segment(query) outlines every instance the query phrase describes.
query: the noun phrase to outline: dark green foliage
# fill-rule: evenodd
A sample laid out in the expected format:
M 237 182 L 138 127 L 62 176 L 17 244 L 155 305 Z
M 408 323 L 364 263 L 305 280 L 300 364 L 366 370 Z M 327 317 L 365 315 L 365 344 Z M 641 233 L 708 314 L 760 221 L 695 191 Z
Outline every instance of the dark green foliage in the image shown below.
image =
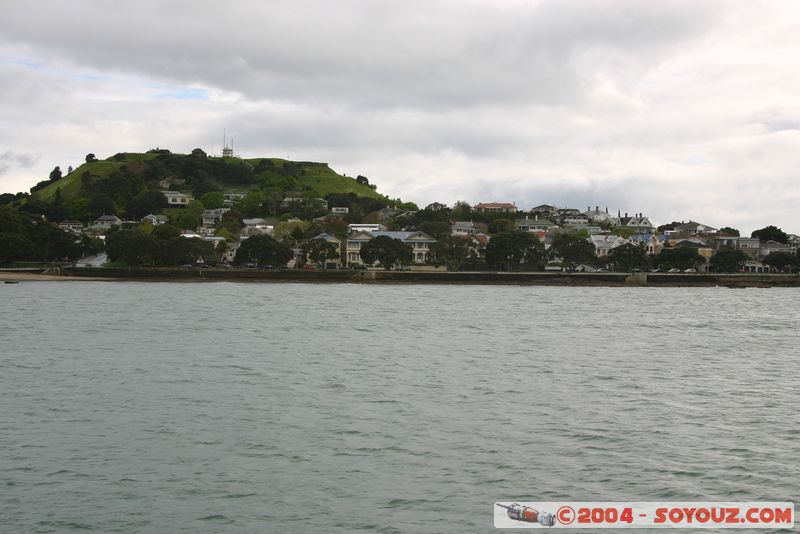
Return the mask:
M 437 239 L 436 243 L 431 246 L 431 253 L 437 260 L 441 264 L 445 265 L 448 271 L 458 271 L 470 257 L 472 249 L 470 239 L 458 236 L 447 235 Z
M 388 236 L 381 235 L 364 244 L 361 248 L 360 255 L 365 264 L 371 265 L 378 261 L 385 269 L 390 269 L 397 264 L 410 263 L 413 256 L 412 247 L 398 239 L 394 239 Z
M 740 236 L 740 232 L 736 229 L 731 227 L 724 227 L 719 230 L 719 234 L 721 235 L 734 236 L 738 237 Z
M 51 172 L 49 176 L 50 181 L 56 181 L 62 178 L 62 171 L 61 171 L 59 166 L 56 166 Z
M 145 191 L 132 198 L 128 203 L 126 209 L 126 215 L 129 220 L 138 220 L 147 215 L 152 214 L 157 214 L 162 208 L 166 208 L 168 205 L 166 197 L 159 191 Z
M 743 251 L 730 248 L 723 248 L 714 255 L 711 261 L 711 270 L 715 272 L 732 273 L 737 272 L 749 258 Z
M 224 204 L 224 193 L 216 191 L 212 191 L 203 195 L 201 199 L 205 209 L 213 209 L 222 208 Z
M 0 264 L 6 264 L 16 261 L 41 261 L 45 262 L 77 259 L 83 253 L 85 244 L 73 235 L 60 229 L 55 224 L 44 221 L 39 218 L 32 218 L 26 214 L 6 206 L 2 206 L 0 210 L 0 253 Z
M 442 221 L 424 221 L 418 225 L 417 229 L 432 237 L 437 240 L 441 240 L 451 235 L 452 231 L 452 227 L 450 223 Z
M 550 249 L 550 254 L 553 259 L 560 259 L 567 270 L 572 271 L 578 264 L 591 264 L 597 261 L 596 250 L 593 244 L 583 237 L 568 233 L 563 233 L 556 236 Z
M 90 153 L 85 156 L 85 162 L 88 163 L 96 162 L 98 160 L 97 159 L 95 155 L 96 154 Z
M 780 229 L 772 225 L 766 227 L 752 232 L 751 237 L 758 238 L 762 243 L 770 240 L 785 244 L 788 242 L 788 235 Z
M 702 260 L 696 248 L 684 247 L 676 247 L 662 250 L 656 257 L 654 263 L 663 269 L 677 268 L 683 270 L 696 267 Z
M 96 219 L 102 215 L 116 215 L 116 209 L 113 200 L 106 194 L 100 193 L 93 196 L 89 199 L 88 209 L 92 219 Z
M 504 232 L 508 232 L 514 230 L 515 226 L 513 220 L 506 218 L 499 218 L 491 221 L 488 226 L 488 232 L 491 234 L 498 234 Z
M 323 239 L 310 239 L 303 243 L 302 247 L 301 247 L 305 256 L 314 263 L 323 264 L 328 260 L 339 259 L 339 249 L 335 243 L 327 241 Z
M 238 265 L 253 263 L 260 267 L 284 265 L 292 258 L 293 254 L 292 250 L 285 244 L 276 240 L 269 236 L 265 235 L 255 235 L 242 241 L 233 262 Z
M 180 232 L 178 228 L 172 225 L 168 224 L 164 224 L 154 227 L 151 236 L 158 241 L 168 241 L 172 239 L 176 238 L 180 236 Z
M 137 229 L 125 229 L 114 227 L 107 233 L 105 241 L 106 248 L 106 252 L 110 261 L 123 261 L 129 265 L 134 266 L 138 266 L 144 263 L 152 263 L 153 258 L 155 251 L 155 243 L 153 238 Z
M 675 230 L 676 227 L 679 226 L 684 223 L 674 221 L 673 222 L 666 224 L 661 225 L 657 227 L 657 232 L 662 233 L 667 230 Z
M 497 269 L 506 270 L 538 270 L 542 268 L 545 260 L 545 252 L 543 243 L 534 234 L 521 231 L 509 231 L 497 234 L 490 240 L 486 248 L 486 262 Z
M 227 212 L 222 215 L 222 226 L 226 229 L 232 234 L 238 234 L 244 226 L 242 218 L 242 214 L 237 210 L 234 209 Z
M 648 267 L 649 261 L 647 254 L 644 247 L 630 243 L 625 244 L 611 249 L 608 256 L 609 261 L 614 264 L 614 270 L 619 271 L 628 272 L 634 269 L 644 269 Z
M 763 259 L 761 262 L 781 272 L 790 272 L 798 268 L 798 258 L 796 254 L 792 254 L 788 252 L 776 251 L 777 252 L 772 252 Z

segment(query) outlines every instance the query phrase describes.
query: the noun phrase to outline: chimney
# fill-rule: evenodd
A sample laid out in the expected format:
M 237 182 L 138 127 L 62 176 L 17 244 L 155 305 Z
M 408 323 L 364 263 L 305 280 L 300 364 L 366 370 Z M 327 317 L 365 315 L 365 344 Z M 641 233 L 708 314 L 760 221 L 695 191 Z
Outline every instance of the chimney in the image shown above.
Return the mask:
M 596 206 L 595 211 L 596 214 L 600 213 L 599 212 L 599 206 Z
M 629 217 L 628 216 L 628 214 L 626 211 L 625 213 L 625 218 Z

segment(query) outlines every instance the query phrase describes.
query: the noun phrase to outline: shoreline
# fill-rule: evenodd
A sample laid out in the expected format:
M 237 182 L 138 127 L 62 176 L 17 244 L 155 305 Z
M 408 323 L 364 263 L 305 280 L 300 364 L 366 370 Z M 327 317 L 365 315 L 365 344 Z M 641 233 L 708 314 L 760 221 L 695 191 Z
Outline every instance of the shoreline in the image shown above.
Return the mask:
M 52 273 L 44 274 L 35 270 L 0 270 L 0 281 L 132 281 L 199 282 L 231 281 L 246 282 L 279 282 L 391 284 L 508 285 L 580 287 L 721 287 L 736 288 L 759 287 L 800 287 L 800 274 L 788 274 L 739 273 L 735 274 L 695 273 L 690 274 L 676 273 L 632 273 L 496 272 L 397 271 L 372 270 L 368 271 L 339 270 L 333 271 L 307 271 L 299 270 L 277 271 L 264 271 L 249 269 L 206 269 L 202 268 L 180 269 L 74 268 L 64 268 L 61 274 Z

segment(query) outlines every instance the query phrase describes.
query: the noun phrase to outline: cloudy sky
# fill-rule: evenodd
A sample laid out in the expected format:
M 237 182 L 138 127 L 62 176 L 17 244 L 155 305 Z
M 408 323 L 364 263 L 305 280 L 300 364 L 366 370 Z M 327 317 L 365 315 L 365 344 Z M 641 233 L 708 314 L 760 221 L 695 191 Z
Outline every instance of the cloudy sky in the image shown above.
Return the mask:
M 77 166 L 88 151 L 103 159 L 121 151 L 141 151 L 158 146 L 185 153 L 197 146 L 219 154 L 225 129 L 243 157 L 269 156 L 326 162 L 347 175 L 365 174 L 386 194 L 423 205 L 433 201 L 512 201 L 524 209 L 540 203 L 646 213 L 656 222 L 693 219 L 715 226 L 729 225 L 748 231 L 771 223 L 800 234 L 800 187 L 800 1 L 488 0 L 375 0 L 201 1 L 3 0 L 0 10 L 0 192 L 17 192 L 45 178 L 54 166 Z

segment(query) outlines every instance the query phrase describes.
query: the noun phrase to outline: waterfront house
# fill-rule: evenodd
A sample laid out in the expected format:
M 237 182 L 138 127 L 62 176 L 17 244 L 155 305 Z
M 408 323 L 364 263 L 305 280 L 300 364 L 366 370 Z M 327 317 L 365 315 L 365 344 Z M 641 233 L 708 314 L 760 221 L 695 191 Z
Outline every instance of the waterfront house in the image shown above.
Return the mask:
M 589 236 L 589 240 L 595 247 L 597 257 L 607 256 L 612 249 L 625 244 L 629 241 L 619 236 L 613 235 L 603 235 L 595 234 Z
M 398 239 L 412 247 L 412 262 L 419 264 L 427 262 L 431 259 L 430 247 L 437 241 L 434 238 L 422 232 L 380 231 L 360 231 L 348 236 L 346 243 L 346 260 L 348 265 L 362 265 L 363 262 L 360 256 L 360 250 L 363 245 L 373 239 L 379 236 L 386 236 L 394 239 Z
M 327 269 L 336 269 L 341 265 L 342 243 L 338 238 L 327 233 L 322 233 L 312 238 L 312 240 L 323 240 L 336 246 L 337 253 L 336 257 L 326 259 L 324 267 Z
M 793 246 L 777 242 L 773 240 L 769 240 L 760 244 L 759 251 L 759 257 L 764 258 L 770 254 L 774 252 L 782 252 L 790 254 L 795 255 L 797 251 L 797 248 Z

